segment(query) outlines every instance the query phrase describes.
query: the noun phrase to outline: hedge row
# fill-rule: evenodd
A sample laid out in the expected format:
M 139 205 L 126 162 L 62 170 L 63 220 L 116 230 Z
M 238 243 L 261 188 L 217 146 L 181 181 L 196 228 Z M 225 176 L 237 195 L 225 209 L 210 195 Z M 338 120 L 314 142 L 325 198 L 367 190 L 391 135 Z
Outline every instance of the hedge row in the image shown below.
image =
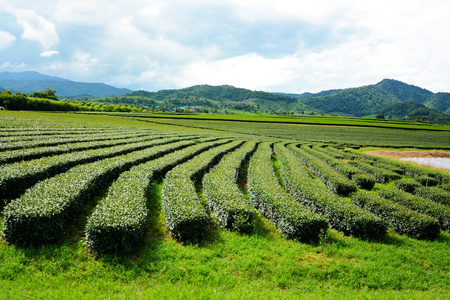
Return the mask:
M 436 187 L 419 187 L 415 189 L 414 193 L 418 196 L 432 201 L 438 203 L 446 205 L 450 205 L 450 192 L 441 189 Z
M 111 147 L 70 153 L 27 161 L 8 164 L 0 167 L 0 199 L 11 199 L 17 197 L 27 188 L 41 180 L 65 171 L 70 168 L 77 165 L 94 161 L 100 159 L 111 157 L 154 146 L 156 145 L 174 142 L 179 140 L 188 139 L 188 137 L 163 138 L 160 136 L 153 136 L 154 140 Z
M 339 159 L 338 159 L 327 153 L 326 153 L 322 147 L 315 146 L 314 145 L 312 149 L 305 148 L 304 151 L 305 150 L 309 153 L 321 159 L 331 166 L 333 169 L 351 179 L 354 174 L 361 174 L 361 171 L 357 168 Z
M 386 189 L 379 192 L 380 196 L 387 199 L 400 204 L 414 211 L 428 215 L 435 218 L 439 221 L 440 225 L 443 230 L 450 230 L 450 208 L 447 206 L 433 202 L 415 195 L 410 194 L 406 192 L 396 189 Z
M 273 151 L 268 142 L 260 144 L 250 160 L 248 171 L 248 186 L 252 201 L 256 208 L 261 211 L 264 216 L 271 220 L 286 238 L 307 242 L 317 240 L 320 234 L 326 232 L 329 226 L 325 218 L 312 212 L 298 202 L 282 188 L 275 173 L 273 162 L 271 158 Z
M 81 129 L 83 128 L 76 129 L 72 129 L 66 130 L 61 128 L 55 129 L 47 129 L 43 128 L 37 129 L 34 128 L 30 130 L 10 130 L 3 128 L 1 133 L 0 131 L 0 142 L 7 141 L 31 139 L 35 139 L 44 138 L 47 136 L 62 136 L 60 135 L 69 136 L 74 135 L 97 134 L 110 132 L 120 134 L 131 130 L 127 129 L 117 129 L 105 128 Z
M 354 160 L 358 156 L 353 153 L 347 151 L 341 150 L 339 150 L 333 147 L 332 147 L 329 146 L 324 148 L 324 151 L 330 155 L 338 159 Z
M 434 240 L 440 235 L 440 226 L 438 220 L 427 215 L 415 212 L 401 205 L 365 191 L 359 191 L 351 195 L 352 202 L 360 207 L 377 215 L 388 221 L 399 234 L 405 234 L 413 238 Z
M 361 161 L 350 161 L 349 164 L 350 164 L 365 171 L 374 176 L 376 181 L 380 183 L 386 183 L 392 180 L 396 180 L 401 179 L 400 175 L 391 171 L 373 166 L 368 163 Z
M 380 168 L 384 168 L 399 174 L 404 174 L 415 179 L 419 177 L 423 178 L 419 180 L 422 180 L 428 177 L 430 181 L 434 179 L 436 180 L 436 184 L 439 183 L 443 184 L 450 183 L 450 175 L 439 172 L 440 171 L 426 169 L 405 163 L 379 157 L 375 157 L 363 154 L 364 153 L 354 153 L 353 155 L 358 158 L 363 158 L 365 162 L 370 162 L 375 166 Z
M 403 178 L 405 179 L 396 180 L 395 183 L 395 187 L 400 190 L 402 190 L 409 193 L 413 193 L 417 188 L 421 187 L 421 184 L 414 180 L 410 178 Z
M 367 190 L 371 190 L 375 184 L 375 177 L 372 175 L 363 172 L 356 167 L 351 165 L 346 162 L 336 158 L 326 152 L 323 147 L 314 146 L 310 153 L 320 158 L 329 164 L 333 169 L 351 179 L 359 187 Z
M 359 187 L 366 190 L 372 190 L 376 182 L 375 178 L 373 175 L 364 173 L 359 173 L 361 174 L 354 174 L 352 177 L 352 179 L 357 185 Z
M 421 185 L 427 187 L 437 186 L 440 182 L 439 180 L 435 178 L 428 175 L 419 175 L 412 178 Z
M 218 217 L 221 226 L 225 228 L 242 232 L 249 232 L 253 227 L 254 211 L 249 204 L 249 201 L 244 194 L 240 191 L 236 181 L 239 175 L 239 171 L 243 163 L 253 152 L 256 148 L 256 143 L 252 141 L 246 143 L 240 148 L 235 151 L 224 156 L 218 165 L 211 169 L 209 173 L 204 176 L 203 181 L 203 187 L 208 204 L 212 211 L 216 213 Z
M 450 183 L 445 183 L 447 184 L 442 184 L 437 187 L 446 191 L 450 192 Z
M 149 212 L 147 206 L 147 196 L 153 182 L 161 180 L 169 169 L 190 159 L 199 153 L 219 144 L 224 142 L 203 142 L 171 153 L 159 158 L 133 167 L 128 171 L 122 173 L 109 189 L 106 197 L 99 202 L 92 214 L 89 218 L 85 229 L 86 233 L 86 245 L 91 249 L 99 253 L 129 253 L 137 250 L 143 237 Z
M 169 233 L 179 240 L 185 242 L 199 242 L 207 236 L 209 227 L 210 219 L 202 202 L 196 192 L 194 181 L 199 179 L 209 169 L 218 162 L 223 155 L 241 145 L 242 141 L 236 141 L 210 149 L 202 153 L 185 163 L 177 166 L 167 173 L 164 182 L 162 190 L 162 201 L 166 219 L 166 223 Z
M 75 167 L 64 173 L 40 182 L 28 190 L 19 198 L 14 200 L 5 207 L 4 216 L 3 232 L 6 239 L 11 243 L 36 245 L 54 242 L 63 234 L 69 224 L 77 218 L 83 209 L 86 202 L 100 189 L 107 185 L 118 175 L 132 166 L 160 156 L 179 148 L 185 147 L 193 142 L 183 141 L 173 144 L 166 144 L 161 146 L 149 148 Z
M 317 183 L 309 175 L 305 167 L 301 162 L 296 154 L 298 148 L 293 145 L 288 145 L 289 150 L 278 147 L 277 149 L 282 167 L 283 178 L 287 189 L 296 199 L 311 210 L 325 217 L 329 222 L 332 227 L 347 234 L 350 234 L 361 238 L 378 239 L 384 236 L 387 230 L 387 223 L 380 218 L 364 210 L 357 206 L 346 201 L 323 187 Z
M 15 150 L 4 152 L 0 152 L 0 164 L 12 163 L 27 160 L 35 159 L 47 156 L 63 154 L 70 152 L 109 147 L 126 144 L 140 142 L 154 139 L 153 135 L 137 136 L 126 136 L 124 135 L 113 139 L 75 143 L 61 144 L 61 145 L 42 147 Z M 162 137 L 159 134 L 158 137 Z
M 353 192 L 357 190 L 356 184 L 345 176 L 339 173 L 322 160 L 312 155 L 305 151 L 306 147 L 299 148 L 293 147 L 296 152 L 297 156 L 301 159 L 303 163 L 307 165 L 312 173 L 321 179 L 330 190 L 338 194 L 346 196 Z
M 45 138 L 40 138 L 35 140 L 27 141 L 8 142 L 0 143 L 0 151 L 8 151 L 33 148 L 37 147 L 52 146 L 61 144 L 76 143 L 95 141 L 110 140 L 115 139 L 118 137 L 124 137 L 123 133 L 118 134 L 116 133 L 101 133 L 97 134 L 88 135 L 72 136 L 60 136 Z M 130 136 L 144 136 L 148 134 L 144 133 L 137 132 L 139 133 L 130 133 L 124 136 L 132 137 Z

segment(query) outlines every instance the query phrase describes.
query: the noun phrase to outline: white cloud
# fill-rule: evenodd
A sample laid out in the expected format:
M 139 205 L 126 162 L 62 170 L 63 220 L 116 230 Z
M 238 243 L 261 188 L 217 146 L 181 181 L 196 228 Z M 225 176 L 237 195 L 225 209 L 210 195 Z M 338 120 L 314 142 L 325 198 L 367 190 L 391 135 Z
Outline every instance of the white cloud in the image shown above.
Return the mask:
M 8 32 L 2 31 L 0 29 L 0 50 L 4 49 L 11 45 L 16 39 L 17 38 Z
M 15 12 L 18 22 L 24 29 L 21 37 L 26 40 L 34 41 L 39 42 L 44 49 L 48 49 L 59 42 L 59 37 L 56 31 L 54 23 L 37 14 L 37 13 L 31 10 L 25 9 L 20 9 Z
M 447 52 L 450 38 L 447 32 L 450 27 L 450 2 L 445 0 L 395 0 L 364 1 L 356 0 L 296 0 L 169 0 L 165 1 L 149 0 L 44 0 L 40 1 L 18 0 L 10 3 L 0 0 L 0 9 L 17 24 L 0 23 L 0 48 L 10 61 L 25 62 L 29 68 L 76 80 L 103 82 L 147 89 L 173 88 L 203 83 L 216 84 L 232 84 L 240 87 L 273 91 L 299 92 L 348 87 L 374 83 L 384 78 L 394 78 L 435 91 L 450 91 L 450 57 Z M 25 49 L 17 47 L 24 46 L 14 36 L 40 43 Z
M 43 52 L 39 55 L 42 57 L 50 57 L 56 55 L 60 54 L 59 53 L 59 51 L 54 50 L 51 50 Z
M 24 63 L 12 63 L 8 61 L 6 62 L 4 62 L 0 67 L 0 69 L 5 70 L 23 71 L 26 66 L 26 64 Z
M 264 88 L 267 89 L 271 87 L 283 84 L 283 82 L 291 80 L 295 75 L 291 65 L 296 63 L 294 58 L 288 57 L 277 59 L 266 59 L 259 55 L 253 53 L 248 55 L 217 61 L 204 61 L 195 62 L 186 66 L 180 75 L 176 79 L 176 85 L 180 87 L 204 83 L 214 85 L 229 84 L 256 90 Z

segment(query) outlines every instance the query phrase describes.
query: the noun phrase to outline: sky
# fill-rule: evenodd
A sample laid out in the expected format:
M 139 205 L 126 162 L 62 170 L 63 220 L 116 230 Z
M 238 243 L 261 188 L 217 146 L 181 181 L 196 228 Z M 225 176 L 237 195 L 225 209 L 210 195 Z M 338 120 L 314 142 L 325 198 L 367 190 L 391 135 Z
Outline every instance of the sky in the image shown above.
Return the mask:
M 36 71 L 45 74 L 83 82 L 100 82 L 136 90 L 157 91 L 163 89 L 182 88 L 200 84 L 220 85 L 227 84 L 242 88 L 272 92 L 301 93 L 374 84 L 385 78 L 395 79 L 436 92 L 450 92 L 450 0 L 313 0 L 123 0 L 0 0 L 0 72 Z

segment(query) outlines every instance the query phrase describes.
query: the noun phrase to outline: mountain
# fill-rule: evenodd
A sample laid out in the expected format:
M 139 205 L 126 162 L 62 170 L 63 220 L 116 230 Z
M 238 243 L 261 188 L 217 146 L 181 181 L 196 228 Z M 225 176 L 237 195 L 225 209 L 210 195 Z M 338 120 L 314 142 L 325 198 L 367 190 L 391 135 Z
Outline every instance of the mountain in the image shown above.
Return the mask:
M 3 89 L 8 89 L 14 92 L 28 93 L 39 92 L 48 88 L 56 90 L 56 95 L 62 98 L 91 98 L 96 97 L 119 96 L 132 91 L 128 89 L 118 88 L 102 83 L 90 83 L 76 82 L 61 78 L 46 75 L 31 71 L 29 72 L 21 72 L 17 73 L 7 72 L 0 73 L 0 87 Z
M 354 88 L 345 89 L 326 95 L 321 95 L 313 94 L 309 97 L 305 98 L 300 97 L 299 101 L 308 106 L 322 110 L 328 113 L 339 113 L 361 117 L 364 116 L 383 113 L 390 115 L 395 118 L 406 118 L 416 109 L 429 116 L 441 120 L 446 120 L 450 112 L 450 93 L 439 93 L 435 94 L 428 90 L 391 79 L 385 79 L 374 85 L 370 85 Z M 411 101 L 422 105 L 419 107 L 415 104 L 411 103 Z
M 298 101 L 298 99 L 284 95 L 259 91 L 254 91 L 242 88 L 238 88 L 228 85 L 215 86 L 207 85 L 197 85 L 188 88 L 180 89 L 162 90 L 157 92 L 137 91 L 127 94 L 128 97 L 141 97 L 153 99 L 162 102 L 157 105 L 170 109 L 182 106 L 200 106 L 205 107 L 210 111 L 225 113 L 229 111 L 238 111 L 250 113 L 262 113 L 277 114 L 275 113 L 285 114 L 289 112 L 294 113 L 299 113 L 304 111 L 309 108 Z M 308 109 L 311 111 L 319 111 L 315 109 Z

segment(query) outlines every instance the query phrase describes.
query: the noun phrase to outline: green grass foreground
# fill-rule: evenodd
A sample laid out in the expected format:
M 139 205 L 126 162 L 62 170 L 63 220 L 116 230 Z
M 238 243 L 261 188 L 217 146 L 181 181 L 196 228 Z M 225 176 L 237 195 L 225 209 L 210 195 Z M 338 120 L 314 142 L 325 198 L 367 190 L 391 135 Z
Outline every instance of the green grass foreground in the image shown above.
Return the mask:
M 344 236 L 333 230 L 317 244 L 307 244 L 286 240 L 277 233 L 270 222 L 261 217 L 257 217 L 257 225 L 252 233 L 244 235 L 219 229 L 212 230 L 210 237 L 202 245 L 183 245 L 172 239 L 164 227 L 164 218 L 160 205 L 159 189 L 155 188 L 149 204 L 153 211 L 142 250 L 130 256 L 95 256 L 89 253 L 81 240 L 82 229 L 76 226 L 61 244 L 36 248 L 22 248 L 0 241 L 0 298 L 5 299 L 78 299 L 82 298 L 111 299 L 296 299 L 324 298 L 335 299 L 361 298 L 444 299 L 448 297 L 450 282 L 450 257 L 448 253 L 450 238 L 449 232 L 442 233 L 436 241 L 419 241 L 390 232 L 383 241 L 370 242 Z
M 31 247 L 24 248 L 9 244 L 0 237 L 0 299 L 323 299 L 449 299 L 450 289 L 450 233 L 443 231 L 436 241 L 420 241 L 390 231 L 382 241 L 368 241 L 346 236 L 332 229 L 319 243 L 311 244 L 286 240 L 275 229 L 274 224 L 257 214 L 255 230 L 245 235 L 224 230 L 212 225 L 209 237 L 199 245 L 184 245 L 174 240 L 167 232 L 161 201 L 160 184 L 155 186 L 148 200 L 148 206 L 151 212 L 142 250 L 129 256 L 95 255 L 89 252 L 84 244 L 84 225 L 96 203 L 91 203 L 85 212 L 59 244 L 35 248 Z M 213 122 L 203 121 L 199 124 L 195 120 L 176 125 L 155 123 L 117 116 L 58 113 L 16 112 L 0 112 L 0 127 L 49 127 L 115 127 L 152 128 L 156 131 L 160 130 L 183 131 L 219 135 L 242 134 L 271 139 L 288 138 L 303 141 L 331 142 L 338 137 L 342 139 L 351 138 L 353 142 L 363 145 L 365 140 L 370 138 L 370 130 L 380 144 L 389 145 L 398 144 L 399 133 L 408 132 L 395 129 L 366 128 L 362 131 L 350 128 L 339 137 L 342 128 L 336 127 L 273 125 L 265 124 L 245 127 L 236 124 L 231 127 L 225 127 Z M 414 135 L 402 134 L 403 144 L 426 143 L 448 148 L 448 132 L 414 131 Z M 386 187 L 377 184 L 375 190 Z M 3 220 L 0 216 L 0 227 Z M 96 200 L 101 198 L 100 192 Z

